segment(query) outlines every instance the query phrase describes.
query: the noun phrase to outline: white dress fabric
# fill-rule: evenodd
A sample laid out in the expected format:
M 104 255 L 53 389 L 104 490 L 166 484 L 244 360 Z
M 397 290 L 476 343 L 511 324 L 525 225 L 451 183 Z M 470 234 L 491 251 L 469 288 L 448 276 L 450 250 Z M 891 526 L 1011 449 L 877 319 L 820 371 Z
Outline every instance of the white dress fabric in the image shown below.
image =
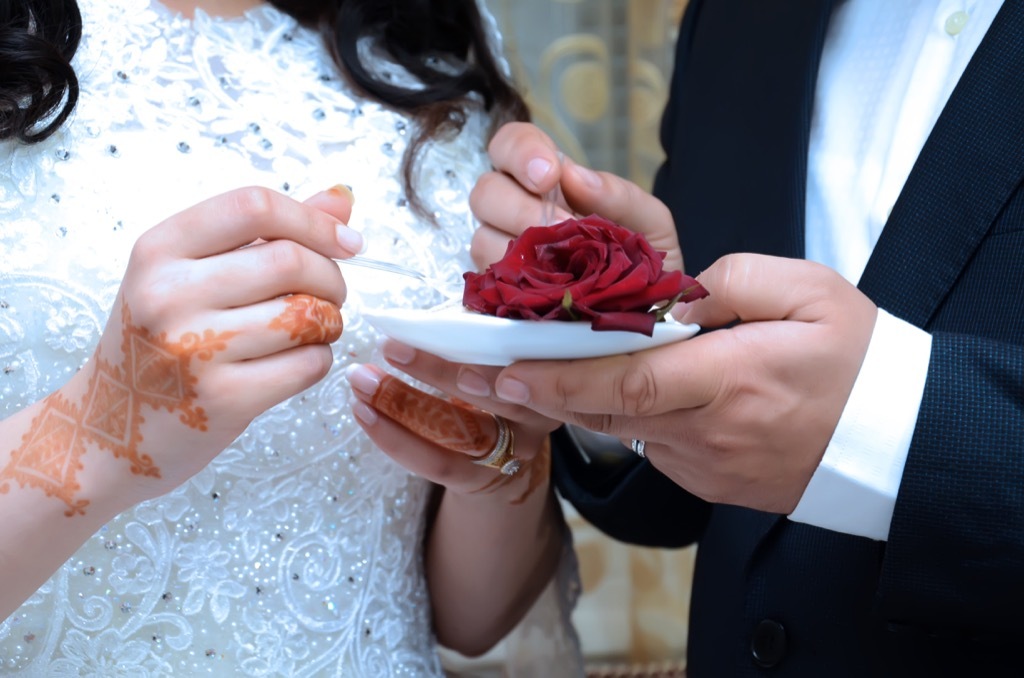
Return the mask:
M 485 151 L 486 117 L 477 111 L 458 138 L 431 144 L 415 180 L 437 218 L 437 227 L 413 215 L 400 184 L 400 162 L 411 128 L 406 117 L 357 97 L 337 73 L 317 33 L 267 5 L 236 19 L 182 18 L 150 0 L 79 0 L 85 22 L 83 43 L 74 62 L 83 90 L 73 118 L 56 135 L 36 146 L 0 143 L 0 417 L 8 416 L 57 389 L 92 355 L 137 237 L 159 221 L 205 198 L 244 185 L 265 185 L 302 199 L 339 183 L 351 185 L 357 201 L 350 224 L 365 234 L 368 256 L 399 262 L 452 281 L 472 266 L 467 246 L 475 225 L 467 200 L 476 177 L 489 168 Z M 0 626 L 0 674 L 37 676 L 443 676 L 432 632 L 420 548 L 429 483 L 406 472 L 373 446 L 352 419 L 345 368 L 351 361 L 380 363 L 375 332 L 359 319 L 360 306 L 426 306 L 438 297 L 411 280 L 355 268 L 344 268 L 350 289 L 343 337 L 334 345 L 335 367 L 322 382 L 259 417 L 238 440 L 192 480 L 169 494 L 127 511 L 103 527 L 34 595 Z M 523 651 L 521 661 L 547 667 L 535 675 L 573 675 L 579 672 L 578 647 L 567 620 L 579 586 L 569 548 L 545 610 L 535 610 L 521 637 L 542 637 L 545 657 Z M 376 67 L 396 82 L 410 83 L 408 76 L 363 44 Z

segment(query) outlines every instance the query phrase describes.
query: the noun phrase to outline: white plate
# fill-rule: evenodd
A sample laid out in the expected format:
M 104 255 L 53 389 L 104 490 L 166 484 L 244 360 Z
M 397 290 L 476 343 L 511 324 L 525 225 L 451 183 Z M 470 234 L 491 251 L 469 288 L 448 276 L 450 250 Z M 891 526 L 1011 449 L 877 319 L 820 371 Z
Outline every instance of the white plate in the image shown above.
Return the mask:
M 639 351 L 690 338 L 700 330 L 699 325 L 679 323 L 670 318 L 656 324 L 652 338 L 636 332 L 618 331 L 592 331 L 588 322 L 510 320 L 469 311 L 459 305 L 425 310 L 362 310 L 361 315 L 382 333 L 404 343 L 454 362 L 485 365 L 504 366 L 520 360 L 569 359 L 589 358 Z

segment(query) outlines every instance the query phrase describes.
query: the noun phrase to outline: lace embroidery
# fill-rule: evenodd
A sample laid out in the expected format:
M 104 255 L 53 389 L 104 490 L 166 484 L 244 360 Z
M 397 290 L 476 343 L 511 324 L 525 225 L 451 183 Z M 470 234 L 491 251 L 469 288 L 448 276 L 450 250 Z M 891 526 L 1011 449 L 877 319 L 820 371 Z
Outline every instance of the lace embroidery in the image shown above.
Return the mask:
M 472 115 L 463 135 L 430 148 L 415 178 L 441 227 L 427 225 L 409 211 L 398 176 L 410 121 L 380 105 L 360 100 L 337 74 L 317 35 L 267 5 L 238 20 L 219 20 L 200 14 L 191 23 L 146 0 L 80 0 L 86 36 L 75 62 L 83 93 L 73 118 L 59 133 L 37 146 L 0 144 L 0 397 L 0 417 L 15 412 L 58 388 L 92 354 L 112 306 L 134 241 L 159 220 L 216 193 L 248 184 L 268 186 L 300 198 L 341 182 L 358 197 L 350 224 L 365 233 L 368 256 L 405 262 L 436 277 L 455 281 L 472 265 L 466 247 L 475 225 L 467 200 L 476 176 L 487 169 L 484 115 Z M 360 306 L 422 306 L 438 301 L 434 293 L 386 274 L 346 269 L 350 293 L 344 309 L 344 335 L 335 345 L 335 367 L 324 381 L 259 417 L 242 436 L 186 485 L 117 517 L 96 534 L 0 628 L 0 673 L 39 676 L 283 675 L 442 676 L 433 640 L 419 551 L 428 487 L 373 448 L 349 414 L 351 397 L 342 369 L 351 360 L 380 363 L 375 334 L 359 317 Z M 379 58 L 377 65 L 399 82 L 410 76 Z M 565 558 L 561 578 L 575 581 L 573 560 Z

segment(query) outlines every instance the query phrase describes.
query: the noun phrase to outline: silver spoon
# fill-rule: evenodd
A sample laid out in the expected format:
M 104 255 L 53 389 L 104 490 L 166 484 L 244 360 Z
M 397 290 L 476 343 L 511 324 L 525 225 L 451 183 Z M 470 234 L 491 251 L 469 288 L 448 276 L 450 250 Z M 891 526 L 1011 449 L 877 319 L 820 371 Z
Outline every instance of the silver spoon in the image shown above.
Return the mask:
M 450 300 L 461 299 L 463 294 L 463 284 L 453 282 L 428 275 L 420 271 L 396 264 L 359 255 L 355 255 L 346 259 L 335 259 L 339 264 L 356 266 L 390 273 L 416 279 L 437 291 Z
M 559 181 L 542 196 L 542 201 L 541 226 L 552 226 L 555 222 L 555 215 L 558 208 L 558 204 L 562 196 L 560 186 L 561 177 Z M 564 155 L 560 150 L 557 155 L 558 163 L 560 169 L 563 163 Z

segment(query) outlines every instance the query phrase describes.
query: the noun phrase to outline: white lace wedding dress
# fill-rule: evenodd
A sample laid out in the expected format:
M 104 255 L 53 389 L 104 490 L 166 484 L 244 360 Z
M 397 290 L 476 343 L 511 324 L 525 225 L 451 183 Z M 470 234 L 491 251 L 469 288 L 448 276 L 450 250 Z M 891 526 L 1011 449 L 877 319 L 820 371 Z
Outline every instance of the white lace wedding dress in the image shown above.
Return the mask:
M 267 185 L 301 199 L 341 182 L 351 186 L 357 199 L 351 225 L 365 233 L 369 256 L 396 261 L 454 281 L 471 265 L 466 246 L 474 227 L 467 196 L 477 175 L 487 169 L 484 116 L 475 114 L 457 140 L 432 145 L 415 179 L 440 224 L 434 227 L 413 215 L 401 190 L 399 166 L 410 130 L 405 117 L 358 98 L 336 72 L 317 34 L 266 5 L 239 19 L 181 19 L 150 0 L 79 0 L 85 21 L 85 37 L 75 63 L 83 89 L 74 117 L 57 135 L 37 145 L 0 144 L 0 416 L 9 415 L 56 389 L 90 356 L 103 328 L 135 238 L 165 217 L 214 194 L 248 184 Z M 359 318 L 359 306 L 422 306 L 436 301 L 435 294 L 401 278 L 346 267 L 350 288 L 344 335 L 335 346 L 335 367 L 324 381 L 266 413 L 203 471 L 179 489 L 118 516 L 88 541 L 44 586 L 0 626 L 0 674 L 43 676 L 443 676 L 433 637 L 419 550 L 428 486 L 375 449 L 352 419 L 344 368 L 350 361 L 379 362 L 374 331 Z M 566 621 L 576 590 L 573 560 L 568 554 L 544 610 L 536 610 L 520 636 L 540 638 L 542 651 L 517 653 L 522 675 L 573 675 L 579 672 L 578 649 Z M 409 77 L 364 45 L 380 72 L 399 83 Z

